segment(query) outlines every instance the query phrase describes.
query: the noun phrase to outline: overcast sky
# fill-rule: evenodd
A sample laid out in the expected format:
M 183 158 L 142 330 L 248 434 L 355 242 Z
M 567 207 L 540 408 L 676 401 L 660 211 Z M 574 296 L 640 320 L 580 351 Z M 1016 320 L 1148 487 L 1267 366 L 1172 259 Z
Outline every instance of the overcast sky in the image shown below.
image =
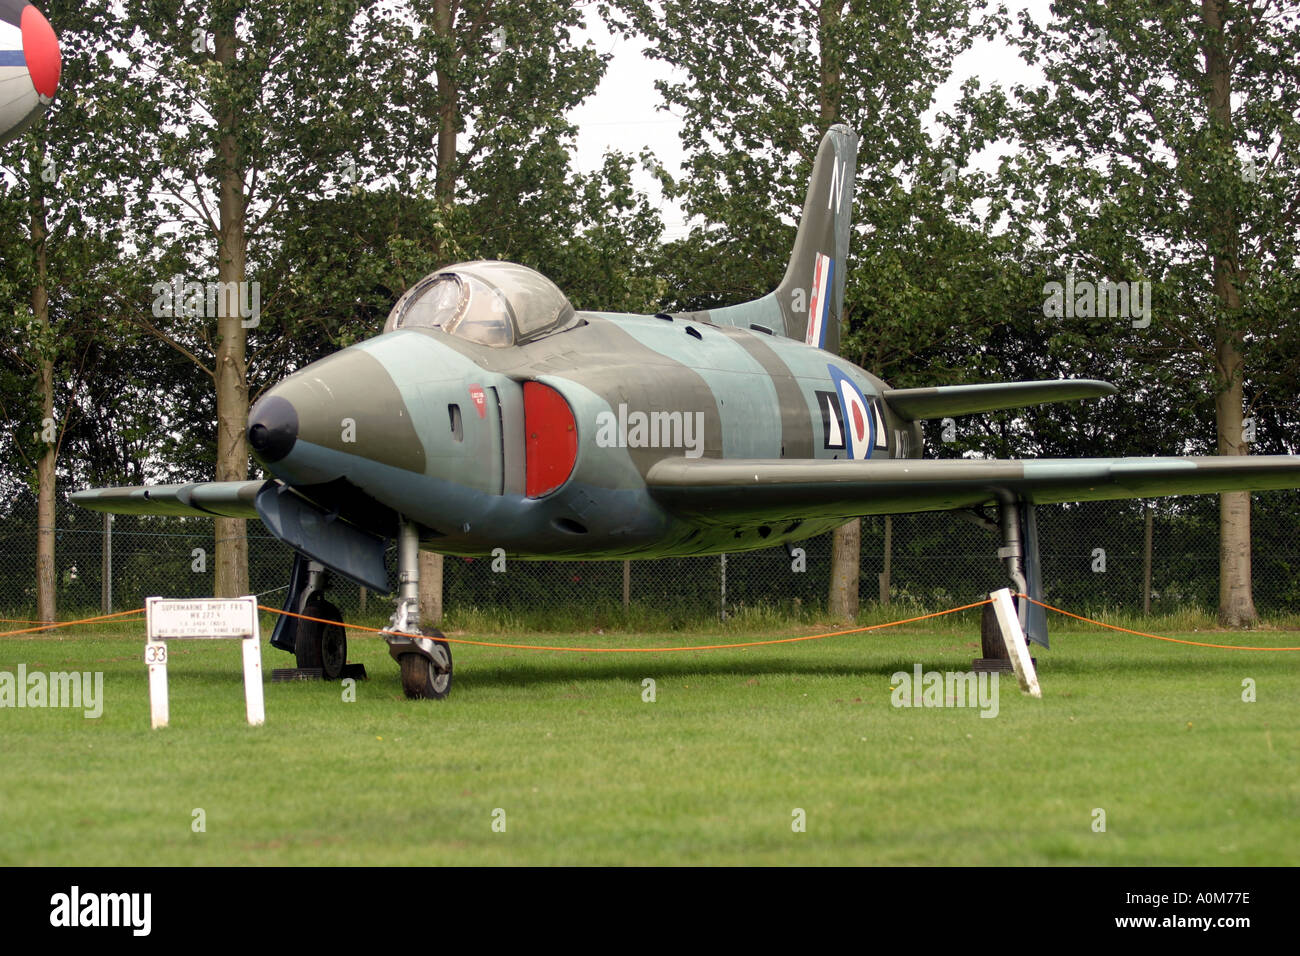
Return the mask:
M 635 154 L 648 147 L 673 175 L 679 174 L 683 155 L 679 135 L 680 121 L 667 111 L 658 109 L 662 102 L 654 88 L 654 80 L 672 75 L 664 63 L 643 56 L 644 41 L 626 41 L 609 33 L 595 13 L 590 14 L 587 34 L 600 52 L 614 55 L 596 93 L 570 114 L 578 129 L 576 167 L 585 172 L 599 167 L 604 151 L 612 149 Z M 962 82 L 970 76 L 978 75 L 986 86 L 996 82 L 1006 85 L 1033 80 L 1036 75 L 1002 42 L 978 44 L 956 60 L 952 79 L 939 90 L 931 116 L 953 104 Z M 687 231 L 683 214 L 674 205 L 662 205 L 667 240 L 678 238 Z M 1007 4 L 1013 13 L 1027 7 L 1040 23 L 1048 17 L 1049 0 L 1022 0 Z M 639 186 L 653 196 L 660 197 L 656 184 L 648 177 L 641 177 Z

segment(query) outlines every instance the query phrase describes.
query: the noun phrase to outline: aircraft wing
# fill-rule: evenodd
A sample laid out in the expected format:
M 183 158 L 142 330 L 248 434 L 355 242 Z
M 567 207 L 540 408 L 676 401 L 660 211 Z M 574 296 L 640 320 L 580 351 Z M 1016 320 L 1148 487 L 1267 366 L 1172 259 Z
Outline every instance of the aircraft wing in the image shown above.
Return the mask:
M 809 517 L 846 517 L 969 508 L 1015 498 L 1037 503 L 1138 498 L 1245 490 L 1300 489 L 1300 456 L 1227 456 L 1205 457 L 1004 460 L 951 459 L 829 460 L 737 460 L 670 458 L 654 464 L 647 475 L 648 490 L 659 503 L 677 515 L 708 524 L 731 524 L 739 520 L 776 520 Z
M 1103 397 L 1117 393 L 1116 387 L 1103 381 L 1083 379 L 1019 382 L 945 386 L 909 389 L 886 389 L 881 396 L 895 414 L 908 420 L 932 419 L 1087 398 Z
M 73 493 L 70 497 L 72 503 L 90 510 L 122 514 L 254 518 L 259 517 L 254 502 L 257 494 L 266 484 L 279 484 L 262 480 L 216 482 L 89 489 Z
M 237 481 L 89 489 L 71 494 L 71 502 L 90 510 L 120 514 L 217 517 L 260 519 L 268 532 L 302 554 L 380 593 L 388 590 L 384 537 L 343 520 L 294 493 L 289 487 L 276 480 Z

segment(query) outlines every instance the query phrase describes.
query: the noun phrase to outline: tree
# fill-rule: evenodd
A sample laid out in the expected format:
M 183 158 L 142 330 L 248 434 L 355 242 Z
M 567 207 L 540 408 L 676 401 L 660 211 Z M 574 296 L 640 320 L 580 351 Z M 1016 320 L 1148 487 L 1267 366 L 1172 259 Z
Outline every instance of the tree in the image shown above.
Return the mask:
M 359 77 L 375 28 L 365 12 L 376 4 L 350 0 L 324 5 L 306 0 L 273 0 L 255 5 L 231 0 L 159 0 L 120 12 L 121 24 L 132 39 L 121 46 L 130 62 L 129 97 L 123 101 L 140 161 L 136 195 L 151 198 L 167 219 L 149 253 L 158 284 L 147 299 L 120 302 L 133 321 L 183 355 L 209 378 L 215 403 L 215 480 L 242 480 L 249 474 L 245 431 L 250 392 L 250 339 L 274 355 L 291 348 L 263 318 L 283 289 L 265 288 L 257 277 L 286 224 L 283 210 L 294 197 L 315 195 L 343 163 L 382 106 Z M 242 595 L 248 589 L 247 542 L 242 519 L 214 518 L 216 595 Z M 204 288 L 198 296 L 174 296 L 168 287 L 173 275 Z
M 275 372 L 377 332 L 393 303 L 414 283 L 433 270 L 460 259 L 499 258 L 523 262 L 548 274 L 580 307 L 651 308 L 657 293 L 651 262 L 662 226 L 656 210 L 631 185 L 632 158 L 613 154 L 591 175 L 576 174 L 570 164 L 576 131 L 565 115 L 594 91 L 605 68 L 605 58 L 569 36 L 582 21 L 579 6 L 536 0 L 509 6 L 493 2 L 439 3 L 426 11 L 393 5 L 374 8 L 370 56 L 359 67 L 358 81 L 383 105 L 337 170 L 315 192 L 286 197 L 267 270 L 267 280 L 283 293 L 268 310 L 268 318 L 289 330 Z M 268 367 L 259 380 L 275 380 Z
M 105 2 L 72 3 L 59 0 L 46 8 L 61 34 L 62 88 L 48 112 L 23 136 L 0 153 L 3 193 L 0 201 L 5 227 L 0 238 L 0 254 L 6 266 L 0 292 L 10 316 L 0 348 L 6 355 L 7 380 L 0 412 L 8 422 L 6 443 L 27 468 L 36 493 L 38 510 L 36 586 L 38 619 L 52 621 L 56 614 L 55 518 L 59 455 L 69 428 L 75 423 L 79 385 L 98 371 L 87 359 L 96 344 L 115 330 L 100 314 L 107 292 L 123 275 L 123 227 L 129 208 L 122 191 L 132 166 L 118 145 L 122 140 L 118 113 L 103 106 L 120 84 L 121 72 L 108 53 L 123 41 Z
M 1061 266 L 1093 282 L 1150 282 L 1150 327 L 1134 347 L 1171 388 L 1178 370 L 1192 367 L 1214 405 L 1215 449 L 1224 456 L 1248 453 L 1243 426 L 1251 368 L 1264 366 L 1280 340 L 1290 340 L 1295 306 L 1300 128 L 1300 11 L 1285 3 L 1204 0 L 1197 6 L 1142 0 L 1105 5 L 1074 0 L 1053 4 L 1053 18 L 1042 27 L 1024 13 L 1017 42 L 1026 59 L 1042 67 L 1047 84 L 1036 88 L 1017 88 L 1014 126 L 1023 150 L 1004 165 L 1011 216 L 1041 229 L 1041 243 Z M 1256 620 L 1251 583 L 1249 493 L 1221 494 L 1219 620 L 1226 626 L 1250 625 Z M 1203 433 L 1179 451 L 1200 450 L 1211 444 Z

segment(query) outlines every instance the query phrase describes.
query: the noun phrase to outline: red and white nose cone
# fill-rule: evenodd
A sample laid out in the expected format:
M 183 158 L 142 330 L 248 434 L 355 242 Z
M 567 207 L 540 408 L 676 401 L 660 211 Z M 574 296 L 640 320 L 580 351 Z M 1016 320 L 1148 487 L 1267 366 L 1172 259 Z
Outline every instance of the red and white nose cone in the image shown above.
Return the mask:
M 61 71 L 61 56 L 56 35 L 43 14 L 26 0 L 0 0 L 0 142 L 8 141 L 20 133 L 38 117 L 55 95 Z
M 55 94 L 61 71 L 61 57 L 57 38 L 52 28 L 42 13 L 28 2 L 21 12 L 20 25 L 24 55 L 33 86 L 39 95 L 51 99 Z

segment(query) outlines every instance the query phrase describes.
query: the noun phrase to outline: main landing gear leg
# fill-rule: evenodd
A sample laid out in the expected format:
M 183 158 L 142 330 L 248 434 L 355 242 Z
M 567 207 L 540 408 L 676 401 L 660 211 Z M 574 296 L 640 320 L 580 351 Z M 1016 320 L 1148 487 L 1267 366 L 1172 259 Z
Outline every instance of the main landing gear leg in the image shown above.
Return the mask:
M 342 676 L 347 656 L 347 643 L 340 610 L 335 605 L 325 600 L 323 595 L 328 582 L 327 573 L 323 566 L 314 561 L 309 563 L 307 588 L 300 613 L 311 620 L 300 619 L 296 638 L 295 653 L 298 669 L 319 669 L 324 680 L 336 680 Z M 327 624 L 322 621 L 335 622 Z
M 1041 601 L 1042 592 L 1039 568 L 1037 531 L 1033 505 L 1011 499 L 1000 502 L 997 526 L 1001 539 L 997 557 L 1005 562 L 1008 576 L 1017 594 L 1027 594 Z M 1012 668 L 992 606 L 985 605 L 980 629 L 983 658 L 974 661 L 973 670 L 1008 671 Z M 1031 641 L 1047 647 L 1046 618 L 1042 608 L 1023 598 L 1015 598 L 1021 629 Z
M 1026 576 L 1025 553 L 1025 544 L 1022 536 L 1021 511 L 1019 502 L 1009 501 L 1001 504 L 999 508 L 999 522 L 1002 540 L 1002 545 L 998 550 L 998 558 L 1005 560 L 1007 572 L 1015 588 L 1015 594 L 1027 594 L 1029 590 Z M 1024 631 L 1027 621 L 1027 602 L 1017 597 L 1016 601 L 1020 626 Z
M 278 618 L 271 640 L 272 645 L 295 655 L 297 667 L 272 671 L 272 681 L 313 679 L 336 680 L 344 677 L 361 678 L 366 677 L 364 665 L 347 665 L 347 642 L 340 609 L 324 597 L 329 584 L 329 574 L 322 564 L 296 553 L 290 577 L 289 591 L 283 608 L 288 613 Z
M 398 547 L 398 564 L 399 586 L 397 607 L 384 634 L 391 655 L 400 665 L 403 690 L 409 699 L 444 699 L 450 691 L 452 678 L 452 661 L 450 649 L 441 632 L 433 627 L 421 628 L 419 618 L 419 548 L 418 529 L 413 522 L 401 517 L 399 524 Z

